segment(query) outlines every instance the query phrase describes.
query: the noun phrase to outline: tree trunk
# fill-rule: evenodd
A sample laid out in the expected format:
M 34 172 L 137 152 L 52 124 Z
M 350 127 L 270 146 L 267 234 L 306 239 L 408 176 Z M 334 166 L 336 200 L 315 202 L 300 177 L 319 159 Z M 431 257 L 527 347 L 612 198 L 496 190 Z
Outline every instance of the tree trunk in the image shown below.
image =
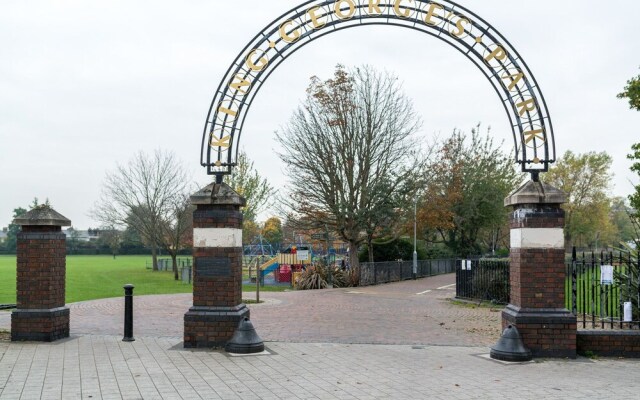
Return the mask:
M 358 268 L 359 266 L 358 253 L 358 247 L 357 243 L 353 242 L 349 242 L 349 254 L 350 264 L 351 268 Z
M 177 252 L 171 252 L 170 255 L 171 255 L 173 272 L 174 272 L 174 278 L 176 281 L 179 280 L 178 270 L 177 265 Z
M 375 262 L 374 261 L 374 255 L 373 250 L 372 237 L 368 237 L 367 239 L 368 255 L 368 261 L 371 263 Z
M 157 248 L 155 244 L 152 244 L 151 246 L 152 258 L 152 270 L 157 273 L 158 269 L 157 250 Z

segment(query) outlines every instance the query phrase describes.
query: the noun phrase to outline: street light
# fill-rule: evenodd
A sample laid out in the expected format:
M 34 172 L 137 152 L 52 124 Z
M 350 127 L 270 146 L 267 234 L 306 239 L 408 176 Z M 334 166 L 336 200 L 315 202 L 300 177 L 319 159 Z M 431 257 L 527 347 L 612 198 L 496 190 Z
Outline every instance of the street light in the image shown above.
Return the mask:
M 413 262 L 413 280 L 417 279 L 417 195 L 414 199 L 414 241 Z

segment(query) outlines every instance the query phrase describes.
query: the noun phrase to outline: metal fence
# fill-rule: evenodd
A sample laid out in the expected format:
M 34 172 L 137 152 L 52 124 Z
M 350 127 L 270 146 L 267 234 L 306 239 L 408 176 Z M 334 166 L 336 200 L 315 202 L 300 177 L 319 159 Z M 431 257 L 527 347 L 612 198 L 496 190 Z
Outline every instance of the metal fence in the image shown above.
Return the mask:
M 471 260 L 456 260 L 456 298 L 471 300 L 486 301 L 490 301 L 499 304 L 507 304 L 509 301 L 510 290 L 509 261 L 505 260 L 475 259 Z
M 393 261 L 389 262 L 360 263 L 360 286 L 366 286 L 399 281 L 413 278 L 413 261 Z M 424 277 L 451 273 L 455 272 L 455 259 L 443 259 L 441 260 L 422 260 L 417 262 L 417 273 L 416 277 Z
M 566 278 L 565 289 L 566 307 L 578 317 L 578 325 L 583 328 L 600 329 L 640 329 L 640 317 L 638 307 L 640 303 L 640 265 L 637 257 L 628 252 L 589 253 L 577 255 L 574 248 L 571 260 L 566 267 Z

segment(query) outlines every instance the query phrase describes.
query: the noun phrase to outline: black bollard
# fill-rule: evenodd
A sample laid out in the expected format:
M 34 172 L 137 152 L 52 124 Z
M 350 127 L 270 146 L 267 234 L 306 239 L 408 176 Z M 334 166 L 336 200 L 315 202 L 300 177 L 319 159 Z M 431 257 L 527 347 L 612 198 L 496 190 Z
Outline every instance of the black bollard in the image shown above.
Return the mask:
M 124 337 L 122 341 L 126 342 L 130 342 L 135 341 L 133 334 L 133 293 L 134 285 L 128 284 L 123 287 L 125 290 L 125 305 L 124 328 Z

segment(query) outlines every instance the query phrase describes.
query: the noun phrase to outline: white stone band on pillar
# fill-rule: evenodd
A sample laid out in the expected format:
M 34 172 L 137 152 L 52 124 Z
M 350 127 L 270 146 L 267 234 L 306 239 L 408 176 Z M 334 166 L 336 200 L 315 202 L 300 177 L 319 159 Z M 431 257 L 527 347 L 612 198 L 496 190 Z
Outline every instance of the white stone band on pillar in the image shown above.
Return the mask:
M 228 228 L 193 228 L 193 243 L 194 247 L 203 248 L 210 247 L 223 247 L 227 248 L 232 247 L 242 247 L 242 229 Z
M 511 229 L 510 236 L 510 242 L 511 248 L 529 248 L 536 249 L 543 248 L 564 249 L 564 234 L 562 228 L 519 228 L 517 229 Z

